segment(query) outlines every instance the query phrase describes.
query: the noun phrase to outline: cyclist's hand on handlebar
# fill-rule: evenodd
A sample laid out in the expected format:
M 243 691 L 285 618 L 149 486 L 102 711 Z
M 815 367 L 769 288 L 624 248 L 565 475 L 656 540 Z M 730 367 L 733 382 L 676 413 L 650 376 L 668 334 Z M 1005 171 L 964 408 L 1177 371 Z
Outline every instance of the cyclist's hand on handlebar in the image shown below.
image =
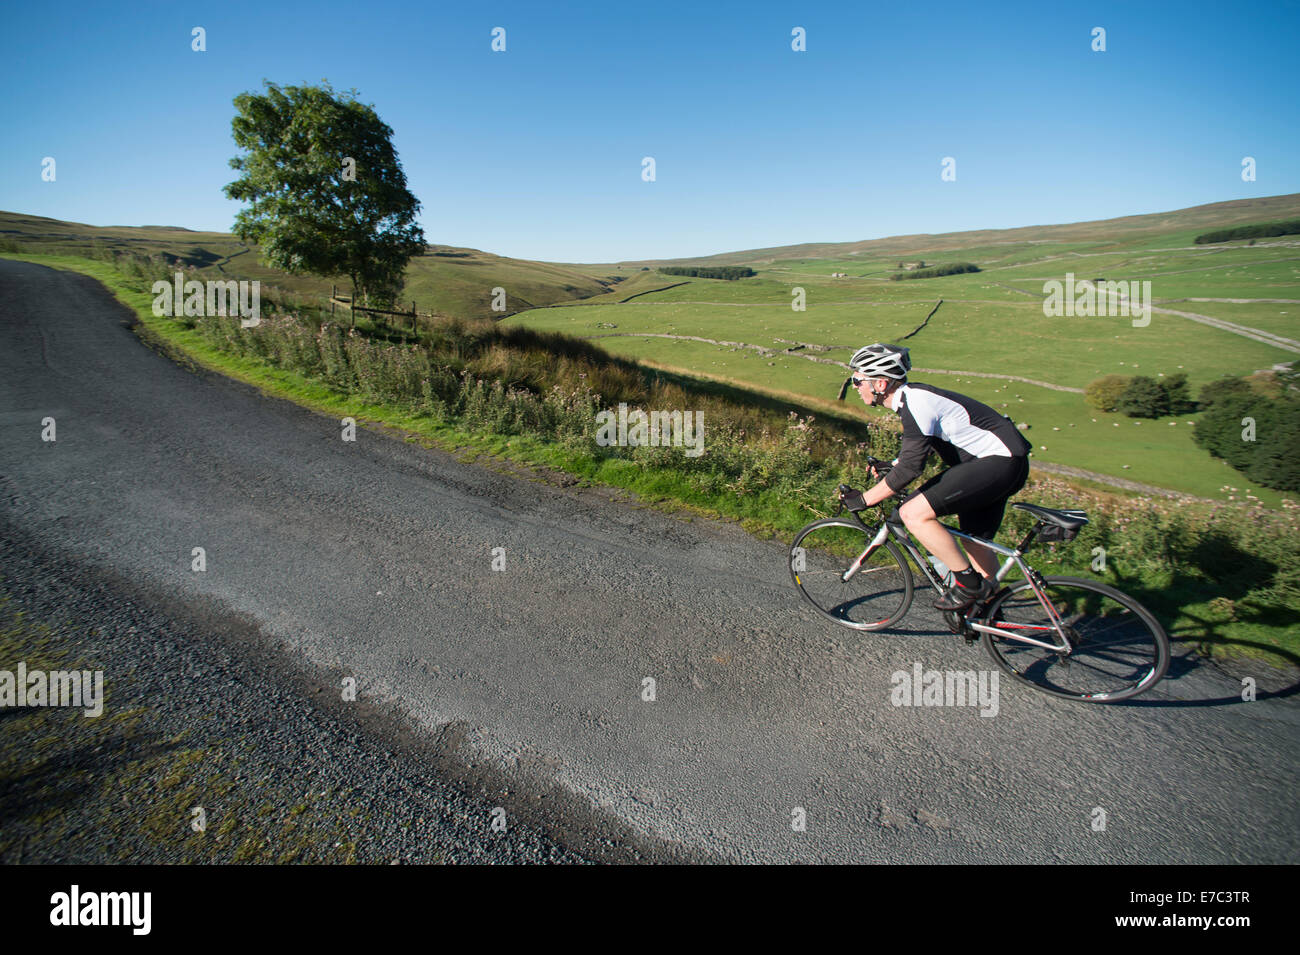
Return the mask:
M 867 505 L 861 491 L 860 491 L 843 484 L 839 486 L 839 497 L 841 505 L 849 510 L 854 512 L 866 509 Z
M 893 466 L 891 462 L 885 461 L 868 456 L 867 461 L 869 469 L 873 477 L 877 480 L 881 480 L 891 471 Z

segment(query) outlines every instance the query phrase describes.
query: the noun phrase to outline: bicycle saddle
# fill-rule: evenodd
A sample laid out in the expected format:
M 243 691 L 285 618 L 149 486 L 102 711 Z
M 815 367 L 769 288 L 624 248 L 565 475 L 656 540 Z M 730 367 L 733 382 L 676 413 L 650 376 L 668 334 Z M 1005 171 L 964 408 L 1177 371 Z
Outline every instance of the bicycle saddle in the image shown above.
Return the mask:
M 1059 510 L 1026 503 L 1013 503 L 1013 507 L 1028 512 L 1040 520 L 1060 527 L 1067 530 L 1075 530 L 1089 522 L 1085 511 L 1074 509 Z

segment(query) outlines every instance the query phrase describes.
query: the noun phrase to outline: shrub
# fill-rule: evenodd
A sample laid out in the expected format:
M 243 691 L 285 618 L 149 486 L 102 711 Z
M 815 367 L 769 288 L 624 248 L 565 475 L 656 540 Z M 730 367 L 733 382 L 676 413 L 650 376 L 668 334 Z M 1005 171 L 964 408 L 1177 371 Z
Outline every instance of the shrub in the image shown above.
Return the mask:
M 905 280 L 929 278 L 957 274 L 980 272 L 980 268 L 972 263 L 954 263 L 917 269 L 907 272 L 895 273 L 890 276 L 891 280 Z
M 1144 376 L 1128 377 L 1120 375 L 1107 375 L 1088 384 L 1084 391 L 1085 402 L 1103 412 L 1122 411 L 1131 417 L 1155 418 L 1170 414 L 1184 414 L 1196 410 L 1197 405 L 1190 397 L 1186 373 L 1180 373 L 1161 379 L 1155 379 Z
M 1238 470 L 1245 470 L 1251 457 L 1250 443 L 1244 440 L 1242 420 L 1252 416 L 1253 398 L 1247 395 L 1232 395 L 1218 400 L 1197 422 L 1193 436 L 1195 442 L 1213 455 L 1222 459 Z
M 1186 373 L 1179 373 L 1162 379 L 1161 385 L 1165 392 L 1168 405 L 1168 413 L 1172 415 L 1185 414 L 1196 410 L 1196 404 L 1191 398 Z
M 1300 219 L 1254 224 L 1213 231 L 1197 236 L 1194 241 L 1195 244 L 1206 244 L 1224 242 L 1244 238 L 1273 237 L 1300 233 Z
M 1257 409 L 1256 438 L 1253 458 L 1246 472 L 1263 486 L 1283 490 L 1300 490 L 1300 401 L 1280 400 Z
M 1115 412 L 1118 408 L 1120 399 L 1129 385 L 1130 377 L 1119 375 L 1108 375 L 1093 381 L 1086 386 L 1084 393 L 1085 401 L 1094 408 L 1104 412 Z
M 1242 379 L 1223 379 L 1203 387 L 1201 395 L 1206 411 L 1196 426 L 1194 437 L 1196 443 L 1261 485 L 1280 490 L 1300 490 L 1300 401 L 1285 394 L 1281 396 L 1258 392 Z
M 734 280 L 751 277 L 756 274 L 752 268 L 737 266 L 720 266 L 718 267 L 661 267 L 657 270 L 662 274 L 710 278 L 726 280 Z
M 1200 394 L 1200 403 L 1203 408 L 1208 408 L 1212 406 L 1218 401 L 1232 397 L 1249 396 L 1253 394 L 1253 390 L 1245 380 L 1238 378 L 1223 377 L 1202 387 Z
M 1158 418 L 1169 413 L 1169 397 L 1165 390 L 1156 379 L 1146 376 L 1135 376 L 1130 382 L 1118 401 L 1118 409 L 1129 417 Z

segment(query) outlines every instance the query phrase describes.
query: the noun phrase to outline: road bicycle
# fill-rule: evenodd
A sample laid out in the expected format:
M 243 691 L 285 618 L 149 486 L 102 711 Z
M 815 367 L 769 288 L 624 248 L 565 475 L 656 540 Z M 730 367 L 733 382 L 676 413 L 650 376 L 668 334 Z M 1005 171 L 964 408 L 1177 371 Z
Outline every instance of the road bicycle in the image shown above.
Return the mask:
M 1070 541 L 1089 520 L 1085 511 L 1073 509 L 1059 510 L 1026 503 L 1012 504 L 1038 520 L 1017 547 L 1011 548 L 948 527 L 956 538 L 985 546 L 1005 559 L 994 579 L 1001 586 L 993 595 L 963 612 L 943 611 L 945 624 L 971 646 L 978 639 L 1004 672 L 1044 693 L 1081 702 L 1108 703 L 1129 699 L 1149 690 L 1166 674 L 1170 656 L 1168 637 L 1159 622 L 1139 602 L 1107 584 L 1083 578 L 1039 575 L 1023 558 L 1032 542 Z M 945 568 L 933 557 L 926 559 L 894 510 L 886 517 L 882 506 L 871 523 L 862 516 L 875 508 L 848 508 L 852 517 L 842 516 L 852 487 L 841 484 L 837 515 L 810 523 L 799 532 L 791 547 L 790 570 L 796 588 L 822 616 L 855 631 L 882 631 L 898 623 L 909 610 L 915 592 L 908 556 L 937 593 L 946 591 Z M 868 461 L 881 477 L 890 464 L 870 457 Z M 1007 577 L 1016 568 L 1022 579 L 1007 586 Z

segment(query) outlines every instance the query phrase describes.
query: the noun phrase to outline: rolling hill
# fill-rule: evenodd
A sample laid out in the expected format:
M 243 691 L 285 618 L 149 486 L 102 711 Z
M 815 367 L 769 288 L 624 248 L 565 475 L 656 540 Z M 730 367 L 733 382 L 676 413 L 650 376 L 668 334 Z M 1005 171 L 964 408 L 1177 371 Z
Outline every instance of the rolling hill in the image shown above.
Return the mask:
M 90 256 L 110 252 L 166 257 L 196 269 L 203 276 L 259 280 L 265 285 L 303 296 L 326 298 L 330 294 L 332 281 L 311 276 L 292 276 L 260 264 L 256 247 L 250 247 L 231 234 L 193 231 L 173 226 L 102 227 L 0 211 L 0 239 L 18 243 L 29 252 L 58 252 Z M 420 312 L 473 317 L 501 317 L 491 309 L 491 289 L 497 286 L 507 288 L 507 315 L 523 309 L 604 294 L 615 284 L 598 270 L 582 270 L 559 264 L 511 259 L 474 249 L 433 245 L 409 266 L 404 300 L 415 301 Z M 337 279 L 341 291 L 347 288 L 347 279 Z

